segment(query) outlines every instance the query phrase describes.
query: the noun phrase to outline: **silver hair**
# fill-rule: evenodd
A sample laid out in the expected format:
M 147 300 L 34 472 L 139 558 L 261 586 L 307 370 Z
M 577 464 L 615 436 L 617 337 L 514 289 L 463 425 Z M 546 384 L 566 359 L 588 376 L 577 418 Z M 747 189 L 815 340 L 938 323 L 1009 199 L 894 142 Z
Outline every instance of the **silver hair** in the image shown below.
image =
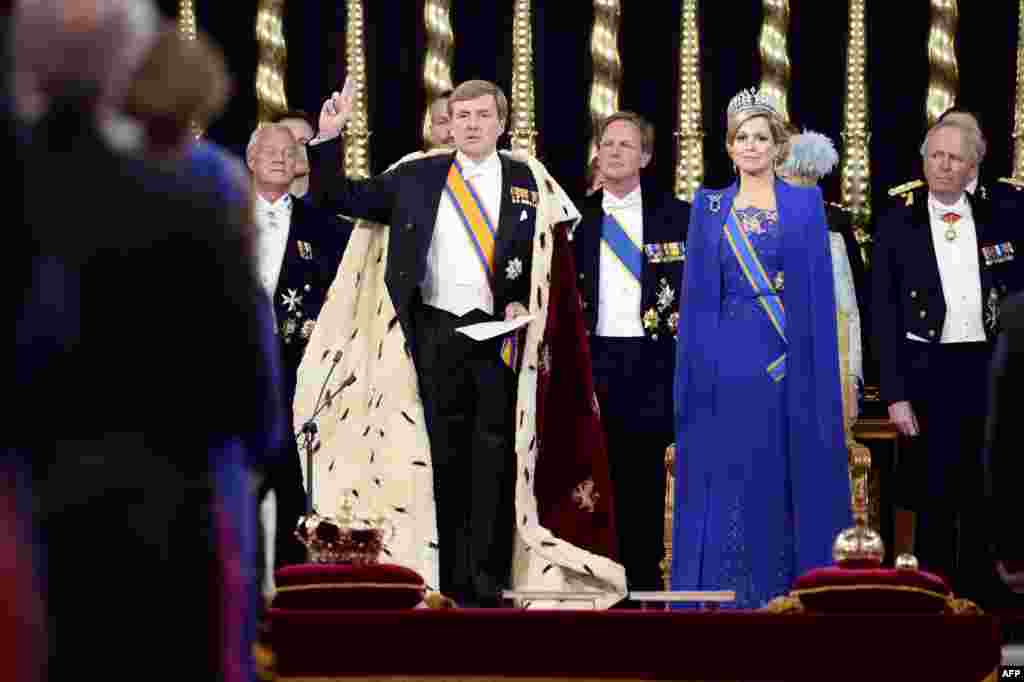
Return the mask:
M 930 128 L 927 132 L 920 148 L 921 158 L 927 158 L 928 143 L 933 134 L 942 128 L 954 128 L 960 131 L 965 145 L 973 151 L 973 160 L 976 165 L 980 164 L 983 160 L 987 150 L 987 143 L 979 127 L 964 120 L 968 115 L 961 116 L 951 113 L 948 118 L 941 120 Z
M 252 133 L 247 144 L 246 151 L 247 160 L 255 151 L 260 142 L 260 139 L 267 130 L 280 130 L 288 133 L 294 139 L 292 131 L 286 126 L 280 123 L 274 123 L 270 124 L 264 124 L 257 127 Z
M 12 57 L 19 96 L 44 100 L 74 88 L 81 88 L 110 105 L 118 105 L 135 73 L 157 38 L 161 24 L 159 12 L 151 0 L 19 0 L 13 9 L 11 34 L 18 37 L 12 43 Z
M 778 171 L 783 174 L 800 176 L 819 179 L 831 172 L 835 168 L 839 158 L 833 142 L 830 138 L 818 132 L 805 130 L 804 132 L 793 136 L 789 139 L 790 150 L 785 160 L 778 166 Z

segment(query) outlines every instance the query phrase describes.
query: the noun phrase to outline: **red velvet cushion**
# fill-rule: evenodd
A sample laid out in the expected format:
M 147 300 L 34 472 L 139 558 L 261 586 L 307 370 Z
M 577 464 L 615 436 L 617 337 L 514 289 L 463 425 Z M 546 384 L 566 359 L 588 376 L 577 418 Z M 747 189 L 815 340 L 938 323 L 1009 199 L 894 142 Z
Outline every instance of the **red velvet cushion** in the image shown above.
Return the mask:
M 811 570 L 798 578 L 792 591 L 808 611 L 842 613 L 904 613 L 943 612 L 950 591 L 948 584 L 938 576 L 924 571 L 908 571 L 889 569 L 849 569 L 833 566 Z
M 272 606 L 277 609 L 307 610 L 396 609 L 412 608 L 422 601 L 425 588 L 423 579 L 417 572 L 402 566 L 387 564 L 376 564 L 359 566 L 344 564 L 299 564 L 282 567 L 275 574 L 277 589 Z

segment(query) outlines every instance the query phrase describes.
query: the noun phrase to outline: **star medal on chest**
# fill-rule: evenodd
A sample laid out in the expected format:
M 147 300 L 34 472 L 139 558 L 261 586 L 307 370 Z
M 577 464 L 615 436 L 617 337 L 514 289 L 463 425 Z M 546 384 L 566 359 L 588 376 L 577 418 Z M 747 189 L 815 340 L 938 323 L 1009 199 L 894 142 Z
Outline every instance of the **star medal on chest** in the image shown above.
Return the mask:
M 523 269 L 522 261 L 518 258 L 513 258 L 508 261 L 506 268 L 506 277 L 510 280 L 516 280 L 521 276 Z
M 299 295 L 297 289 L 288 289 L 286 294 L 282 294 L 282 304 L 287 306 L 289 312 L 293 312 L 302 305 L 303 296 Z
M 667 278 L 661 278 L 659 283 L 660 285 L 657 294 L 657 306 L 660 311 L 664 311 L 672 305 L 675 297 L 675 292 L 669 284 Z

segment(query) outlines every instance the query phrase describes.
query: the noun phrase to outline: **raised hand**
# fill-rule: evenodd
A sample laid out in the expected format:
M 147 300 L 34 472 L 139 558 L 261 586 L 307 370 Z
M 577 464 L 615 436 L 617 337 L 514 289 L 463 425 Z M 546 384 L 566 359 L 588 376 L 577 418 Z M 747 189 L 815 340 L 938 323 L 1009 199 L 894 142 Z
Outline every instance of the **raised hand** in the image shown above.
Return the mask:
M 324 102 L 320 113 L 318 138 L 322 140 L 332 139 L 341 134 L 342 129 L 349 118 L 353 109 L 355 85 L 351 78 L 347 78 L 340 93 L 336 91 Z

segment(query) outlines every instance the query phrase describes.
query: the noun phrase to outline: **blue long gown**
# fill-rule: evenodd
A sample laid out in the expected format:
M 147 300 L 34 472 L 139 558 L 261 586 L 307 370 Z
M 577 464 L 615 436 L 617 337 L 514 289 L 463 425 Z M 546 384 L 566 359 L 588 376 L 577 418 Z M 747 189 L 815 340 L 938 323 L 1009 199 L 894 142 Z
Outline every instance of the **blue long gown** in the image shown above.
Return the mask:
M 733 590 L 736 594 L 735 608 L 759 608 L 773 597 L 786 593 L 795 576 L 792 489 L 787 444 L 786 378 L 774 382 L 765 367 L 787 349 L 758 302 L 726 239 L 720 241 L 721 304 L 718 343 L 703 350 L 716 368 L 713 433 L 717 434 L 716 449 L 700 472 L 706 490 L 699 508 L 677 499 L 675 523 L 682 525 L 684 537 L 689 529 L 698 529 L 697 547 L 674 547 L 677 562 L 692 562 L 686 571 L 673 570 L 674 590 Z M 735 211 L 770 279 L 782 270 L 782 229 L 776 212 L 749 208 Z M 780 292 L 785 306 L 785 289 Z

